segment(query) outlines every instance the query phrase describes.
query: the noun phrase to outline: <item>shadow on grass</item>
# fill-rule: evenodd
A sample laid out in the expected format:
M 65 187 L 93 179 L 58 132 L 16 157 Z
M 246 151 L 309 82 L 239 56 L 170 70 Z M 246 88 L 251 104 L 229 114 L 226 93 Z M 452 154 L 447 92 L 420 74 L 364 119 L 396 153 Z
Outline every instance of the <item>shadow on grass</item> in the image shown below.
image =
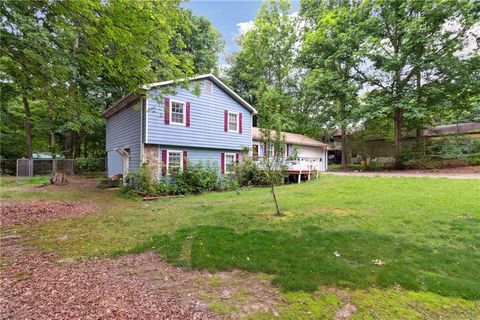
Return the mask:
M 152 237 L 151 241 L 135 248 L 131 252 L 141 252 L 154 249 L 170 262 L 198 269 L 223 270 L 238 268 L 255 272 L 263 272 L 275 275 L 274 281 L 287 291 L 296 290 L 314 291 L 321 285 L 333 285 L 342 287 L 363 288 L 370 286 L 390 287 L 398 284 L 407 289 L 431 291 L 446 296 L 455 296 L 470 299 L 480 299 L 480 255 L 473 250 L 441 247 L 435 248 L 401 240 L 397 238 L 368 231 L 359 232 L 350 230 L 340 231 L 327 230 L 316 227 L 307 227 L 295 235 L 280 231 L 253 230 L 240 234 L 229 228 L 213 226 L 200 226 L 193 229 L 184 229 L 179 231 L 172 237 L 161 235 Z M 385 265 L 375 265 L 371 260 L 378 259 L 384 261 Z M 335 250 L 339 253 L 339 257 L 334 255 Z

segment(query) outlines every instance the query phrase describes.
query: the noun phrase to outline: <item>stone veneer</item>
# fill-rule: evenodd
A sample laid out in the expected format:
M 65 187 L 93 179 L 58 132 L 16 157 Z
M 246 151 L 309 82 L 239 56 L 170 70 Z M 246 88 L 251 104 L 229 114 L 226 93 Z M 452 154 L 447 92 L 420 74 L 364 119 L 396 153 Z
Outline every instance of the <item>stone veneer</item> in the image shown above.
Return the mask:
M 159 158 L 159 152 L 158 145 L 150 144 L 145 144 L 144 147 L 144 157 L 143 162 L 147 164 L 151 175 L 153 177 L 157 177 L 158 175 L 158 171 L 160 163 Z

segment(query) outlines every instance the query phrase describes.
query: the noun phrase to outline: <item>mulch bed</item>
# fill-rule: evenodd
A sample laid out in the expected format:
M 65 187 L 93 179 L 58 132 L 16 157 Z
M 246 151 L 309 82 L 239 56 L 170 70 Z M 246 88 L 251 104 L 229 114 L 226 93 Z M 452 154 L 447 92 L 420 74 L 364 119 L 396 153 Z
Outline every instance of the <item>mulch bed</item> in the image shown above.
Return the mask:
M 157 270 L 162 268 L 162 263 L 153 252 L 136 255 L 128 255 L 113 259 L 99 259 L 83 261 L 59 260 L 57 256 L 30 252 L 18 256 L 7 267 L 0 269 L 0 319 L 217 319 L 216 315 L 209 311 L 204 303 L 183 298 L 179 293 L 159 290 L 152 276 Z
M 97 209 L 96 205 L 85 204 L 68 201 L 33 200 L 29 201 L 2 202 L 1 206 L 0 225 L 4 226 L 31 223 L 60 218 L 84 215 L 91 213 Z

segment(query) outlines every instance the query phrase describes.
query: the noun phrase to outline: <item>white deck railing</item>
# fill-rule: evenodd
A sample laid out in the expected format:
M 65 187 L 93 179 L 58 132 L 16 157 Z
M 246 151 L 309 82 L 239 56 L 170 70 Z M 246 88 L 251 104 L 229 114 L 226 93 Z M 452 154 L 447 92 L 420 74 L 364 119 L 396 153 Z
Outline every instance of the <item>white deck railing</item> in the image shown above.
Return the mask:
M 284 160 L 287 167 L 287 171 L 294 171 L 298 173 L 304 173 L 306 174 L 312 172 L 324 171 L 324 166 L 322 158 L 316 157 L 300 157 L 294 160 L 286 159 Z M 250 157 L 255 162 L 261 164 L 264 159 L 261 157 Z

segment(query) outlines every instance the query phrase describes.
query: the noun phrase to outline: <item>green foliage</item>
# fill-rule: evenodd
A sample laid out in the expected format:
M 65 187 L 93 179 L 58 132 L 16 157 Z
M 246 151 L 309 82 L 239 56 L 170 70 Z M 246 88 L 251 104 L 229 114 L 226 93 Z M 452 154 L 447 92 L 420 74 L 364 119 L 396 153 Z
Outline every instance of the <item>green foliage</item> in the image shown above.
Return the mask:
M 218 172 L 218 168 L 208 163 L 206 164 L 200 162 L 198 163 L 189 163 L 186 169 L 163 178 L 158 181 L 151 176 L 150 168 L 145 164 L 137 171 L 132 172 L 127 175 L 126 184 L 122 189 L 123 193 L 142 195 L 160 196 L 167 195 L 175 195 L 196 194 L 209 191 L 218 190 L 230 190 L 234 189 L 236 185 L 230 181 L 229 177 L 220 179 Z M 233 176 L 232 180 L 237 181 Z
M 105 159 L 101 158 L 77 158 L 75 159 L 74 160 L 74 167 L 75 173 L 91 173 L 104 171 L 105 167 Z
M 258 12 L 254 22 L 254 27 L 239 39 L 241 46 L 241 51 L 230 57 L 231 68 L 228 69 L 228 80 L 234 89 L 244 98 L 259 110 L 259 122 L 268 121 L 272 110 L 280 114 L 286 127 L 289 123 L 290 112 L 292 105 L 292 91 L 295 85 L 295 80 L 293 76 L 295 43 L 297 39 L 294 21 L 289 15 L 290 3 L 286 0 L 276 1 L 270 0 L 264 2 Z
M 157 190 L 156 189 L 155 183 L 151 175 L 149 168 L 147 164 L 142 164 L 141 168 L 137 171 L 133 171 L 128 173 L 128 174 L 125 178 L 125 184 L 122 188 L 122 192 L 130 194 L 149 195 L 155 195 Z
M 120 186 L 120 184 L 121 180 L 114 180 L 107 178 L 103 178 L 105 179 L 101 179 L 97 185 L 97 188 L 104 189 L 115 188 Z
M 240 186 L 263 186 L 268 185 L 268 181 L 264 171 L 260 170 L 259 165 L 255 162 L 250 159 L 244 159 L 237 167 L 237 175 Z
M 214 69 L 217 58 L 216 54 L 222 47 L 219 34 L 208 20 L 180 7 L 180 1 L 134 1 L 126 0 L 110 1 L 88 0 L 64 1 L 29 0 L 21 1 L 7 0 L 0 3 L 2 18 L 1 36 L 2 40 L 1 72 L 3 77 L 2 86 L 2 119 L 8 118 L 13 121 L 2 122 L 2 139 L 4 134 L 11 138 L 2 148 L 2 156 L 23 154 L 28 144 L 18 139 L 22 137 L 23 118 L 32 118 L 34 149 L 42 151 L 59 147 L 71 158 L 74 148 L 71 144 L 82 145 L 84 156 L 101 157 L 104 149 L 105 123 L 100 113 L 124 94 L 133 91 L 142 95 L 141 86 L 155 81 L 185 78 L 194 74 L 210 72 Z M 19 101 L 18 96 L 29 102 L 35 100 L 41 107 L 38 117 L 40 122 L 36 121 L 36 114 L 29 115 L 28 109 L 18 108 L 20 117 L 10 112 Z M 49 140 L 53 137 L 60 141 Z M 87 155 L 87 149 L 93 151 Z M 41 140 L 42 147 L 37 146 Z
M 186 170 L 173 174 L 171 178 L 170 192 L 173 194 L 194 194 L 213 190 L 217 188 L 218 184 L 218 168 L 208 163 L 206 164 L 200 162 L 196 163 L 189 163 Z
M 353 26 L 362 23 L 366 18 L 365 10 L 356 2 L 335 1 L 331 2 L 319 2 L 317 6 L 313 6 L 313 2 L 306 1 L 302 3 L 301 15 L 308 21 L 310 27 L 306 28 L 299 59 L 299 65 L 307 70 L 302 85 L 303 103 L 311 106 L 310 112 L 303 116 L 307 118 L 318 115 L 321 121 L 316 121 L 317 127 L 324 126 L 331 128 L 340 127 L 345 129 L 359 118 L 355 110 L 358 103 L 357 94 L 361 85 L 355 77 L 355 67 L 358 63 L 356 54 L 362 40 L 359 34 L 352 32 Z
M 458 159 L 465 160 L 469 156 L 480 155 L 480 140 L 463 139 L 455 138 L 445 138 L 431 144 L 427 150 L 428 154 L 435 155 L 445 159 Z

